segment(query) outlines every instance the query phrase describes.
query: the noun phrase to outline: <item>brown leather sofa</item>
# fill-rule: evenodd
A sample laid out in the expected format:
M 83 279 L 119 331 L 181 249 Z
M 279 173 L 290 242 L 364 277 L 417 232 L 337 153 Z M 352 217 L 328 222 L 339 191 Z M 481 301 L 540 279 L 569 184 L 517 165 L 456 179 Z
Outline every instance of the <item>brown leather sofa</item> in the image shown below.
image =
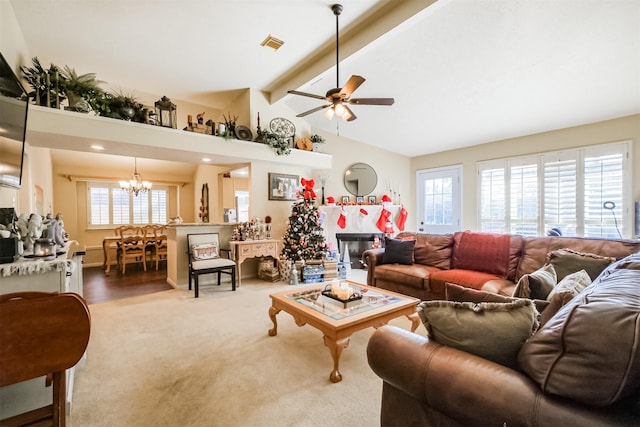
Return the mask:
M 640 241 L 628 240 L 595 239 L 572 237 L 524 237 L 517 235 L 501 235 L 466 231 L 442 235 L 401 232 L 395 238 L 415 240 L 412 264 L 390 263 L 384 264 L 384 249 L 371 249 L 364 252 L 362 258 L 367 268 L 367 284 L 425 300 L 445 300 L 445 283 L 452 283 L 478 290 L 486 291 L 508 296 L 512 295 L 518 279 L 525 274 L 531 273 L 543 266 L 547 261 L 547 254 L 552 251 L 567 248 L 577 251 L 620 259 L 628 255 L 640 251 Z
M 381 414 L 381 426 L 612 426 L 640 426 L 640 276 L 640 254 L 635 254 L 611 265 L 590 285 L 565 305 L 525 342 L 519 352 L 517 369 L 512 369 L 454 348 L 441 345 L 421 335 L 390 326 L 384 326 L 375 331 L 369 340 L 367 352 L 370 367 L 383 380 Z

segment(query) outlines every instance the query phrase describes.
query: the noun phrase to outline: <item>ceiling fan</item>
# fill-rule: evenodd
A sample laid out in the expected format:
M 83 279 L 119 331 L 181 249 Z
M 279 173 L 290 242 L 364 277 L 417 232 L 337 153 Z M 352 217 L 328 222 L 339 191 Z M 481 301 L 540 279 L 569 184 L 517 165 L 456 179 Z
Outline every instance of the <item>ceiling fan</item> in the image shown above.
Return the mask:
M 346 121 L 354 121 L 357 117 L 347 104 L 356 105 L 394 105 L 394 98 L 350 98 L 352 94 L 365 80 L 362 76 L 356 75 L 352 75 L 342 88 L 338 87 L 329 90 L 324 96 L 293 90 L 289 90 L 288 93 L 323 100 L 330 103 L 312 109 L 297 115 L 296 117 L 303 117 L 318 111 L 329 108 L 325 113 L 326 117 L 331 120 L 334 115 L 341 117 Z M 335 4 L 330 7 L 336 17 L 336 86 L 339 86 L 339 25 L 338 18 L 343 9 L 341 4 Z

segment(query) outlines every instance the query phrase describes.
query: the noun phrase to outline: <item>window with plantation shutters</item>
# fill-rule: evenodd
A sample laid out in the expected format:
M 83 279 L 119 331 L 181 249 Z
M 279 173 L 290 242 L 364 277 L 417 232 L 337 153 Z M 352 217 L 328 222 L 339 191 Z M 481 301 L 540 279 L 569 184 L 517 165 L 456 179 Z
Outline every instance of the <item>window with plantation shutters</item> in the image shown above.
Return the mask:
M 504 167 L 492 167 L 480 171 L 480 217 L 481 231 L 485 232 L 500 233 L 505 233 L 507 229 L 507 218 L 505 208 L 507 204 L 506 183 L 506 172 Z
M 509 218 L 509 233 L 529 236 L 533 236 L 537 235 L 538 227 L 539 200 L 538 183 L 538 166 L 534 159 L 526 159 L 522 162 L 512 161 L 509 171 L 509 202 L 509 207 L 510 213 Z
M 625 211 L 631 211 L 631 201 L 625 203 L 624 186 L 624 168 L 626 157 L 623 153 L 604 153 L 592 152 L 586 154 L 584 162 L 584 236 L 608 238 L 615 237 L 622 237 L 618 221 L 622 220 Z
M 146 193 L 140 193 L 136 196 L 123 191 L 118 183 L 100 182 L 88 182 L 88 198 L 87 202 L 88 210 L 88 228 L 110 228 L 125 224 L 166 224 L 168 208 L 168 187 L 159 186 Z
M 533 156 L 478 162 L 478 190 L 479 194 L 478 221 L 481 230 L 488 232 L 506 232 L 528 236 L 545 235 L 552 229 L 560 230 L 561 235 L 608 238 L 618 238 L 631 235 L 631 210 L 629 142 L 620 142 L 557 152 L 549 152 Z
M 577 196 L 577 177 L 578 151 L 559 154 L 547 154 L 543 156 L 543 204 L 544 230 L 555 228 L 562 230 L 563 235 L 576 236 L 578 223 Z

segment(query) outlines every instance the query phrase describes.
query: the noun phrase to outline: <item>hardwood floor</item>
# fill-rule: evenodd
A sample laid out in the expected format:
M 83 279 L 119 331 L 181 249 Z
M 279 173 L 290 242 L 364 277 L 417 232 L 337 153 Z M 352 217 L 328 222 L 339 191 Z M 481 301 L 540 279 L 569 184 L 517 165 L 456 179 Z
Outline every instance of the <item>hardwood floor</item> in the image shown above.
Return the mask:
M 112 269 L 109 276 L 105 275 L 102 267 L 91 267 L 83 269 L 84 297 L 88 304 L 92 304 L 131 297 L 170 289 L 174 288 L 166 282 L 167 272 L 166 267 L 166 263 L 161 263 L 158 272 L 153 268 L 145 272 L 141 267 L 135 267 L 127 268 L 125 275 Z

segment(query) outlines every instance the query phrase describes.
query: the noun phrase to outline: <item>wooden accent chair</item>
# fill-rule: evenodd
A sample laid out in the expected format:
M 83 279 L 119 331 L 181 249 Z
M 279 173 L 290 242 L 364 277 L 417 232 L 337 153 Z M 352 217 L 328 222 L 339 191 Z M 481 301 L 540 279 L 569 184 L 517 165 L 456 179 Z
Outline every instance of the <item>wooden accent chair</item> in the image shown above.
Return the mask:
M 217 273 L 217 283 L 219 287 L 221 283 L 221 273 L 229 274 L 231 276 L 232 290 L 236 291 L 236 265 L 234 261 L 230 259 L 230 250 L 224 249 L 220 249 L 218 233 L 187 234 L 188 247 L 189 269 L 189 290 L 191 290 L 193 279 L 194 285 L 195 298 L 199 298 L 199 276 L 205 274 L 210 274 Z M 220 257 L 220 252 L 227 252 L 227 258 Z
M 120 239 L 118 243 L 118 262 L 122 269 L 122 274 L 125 274 L 127 263 L 142 263 L 144 271 L 146 271 L 146 247 L 145 232 L 144 228 L 135 226 L 124 226 L 118 228 L 117 231 L 119 233 Z
M 155 266 L 156 272 L 159 268 L 159 262 L 167 260 L 167 245 L 166 226 L 155 226 L 153 229 L 153 247 L 152 252 L 153 256 L 152 259 L 155 260 Z
M 52 404 L 47 406 L 10 417 L 0 421 L 0 426 L 46 425 L 65 426 L 66 418 L 66 370 L 74 366 L 82 357 L 88 344 L 90 333 L 90 313 L 84 300 L 78 294 L 70 293 L 21 292 L 0 295 L 0 386 L 6 386 L 35 378 L 47 376 L 47 385 L 43 382 L 42 387 L 50 386 L 50 376 L 52 376 Z

